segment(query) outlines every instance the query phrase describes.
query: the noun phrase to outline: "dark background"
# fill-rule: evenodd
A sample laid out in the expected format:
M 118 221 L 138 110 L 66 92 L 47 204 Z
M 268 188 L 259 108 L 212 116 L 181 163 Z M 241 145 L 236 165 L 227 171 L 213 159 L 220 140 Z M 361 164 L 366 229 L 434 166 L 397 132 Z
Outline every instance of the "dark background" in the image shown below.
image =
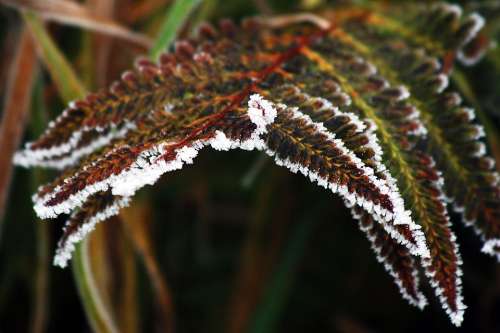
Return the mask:
M 155 261 L 172 300 L 176 331 L 181 332 L 424 332 L 500 332 L 500 265 L 492 258 L 480 253 L 481 241 L 452 214 L 453 223 L 463 259 L 465 302 L 468 306 L 463 327 L 455 329 L 433 296 L 431 288 L 423 281 L 423 288 L 430 303 L 422 312 L 401 299 L 396 285 L 375 258 L 367 240 L 340 200 L 327 191 L 312 185 L 304 178 L 290 173 L 257 153 L 203 151 L 193 166 L 163 177 L 158 184 L 141 191 L 129 215 L 132 221 L 113 220 L 99 226 L 99 243 L 95 244 L 97 260 L 105 260 L 101 285 L 107 294 L 117 317 L 129 322 L 127 332 L 163 331 L 165 314 L 156 304 L 157 295 L 144 264 L 144 257 L 130 233 L 146 233 L 143 239 L 154 251 L 150 259 Z M 32 330 L 37 278 L 40 268 L 40 235 L 48 235 L 49 253 L 51 257 L 65 220 L 37 221 L 32 210 L 30 198 L 35 189 L 33 173 L 17 167 L 10 191 L 8 209 L 2 227 L 0 243 L 0 332 L 26 332 Z M 48 332 L 87 332 L 89 328 L 74 285 L 71 268 L 62 269 L 51 266 L 46 267 L 49 279 L 47 292 L 43 299 Z M 473 69 L 464 69 L 478 99 L 494 124 L 498 124 L 499 79 L 487 60 Z M 16 10 L 0 6 L 0 99 L 5 93 L 7 71 L 15 48 L 16 36 L 22 23 Z M 115 20 L 149 34 L 156 29 L 170 1 L 149 1 L 157 6 L 139 19 L 130 18 L 139 1 L 115 0 Z M 79 74 L 85 74 L 81 52 L 89 35 L 80 29 L 51 24 L 50 31 Z M 141 51 L 113 39 L 106 73 L 94 73 L 90 85 L 95 88 L 118 77 Z M 266 8 L 247 0 L 215 1 L 204 19 L 215 20 L 222 17 L 240 18 Z M 42 70 L 36 81 L 41 85 L 49 119 L 64 108 L 47 73 Z M 305 2 L 280 0 L 266 2 L 276 13 L 297 10 Z M 26 141 L 34 135 L 28 128 Z

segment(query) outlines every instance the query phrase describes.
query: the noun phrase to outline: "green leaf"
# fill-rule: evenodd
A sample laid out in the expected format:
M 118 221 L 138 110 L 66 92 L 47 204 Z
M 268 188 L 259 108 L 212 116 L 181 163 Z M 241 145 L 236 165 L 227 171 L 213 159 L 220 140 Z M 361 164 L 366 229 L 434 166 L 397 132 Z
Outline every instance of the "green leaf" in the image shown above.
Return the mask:
M 160 54 L 166 51 L 166 48 L 170 46 L 176 37 L 178 32 L 190 14 L 202 0 L 176 0 L 169 8 L 164 20 L 157 38 L 150 52 L 151 59 L 157 60 Z
M 95 283 L 89 260 L 88 249 L 88 240 L 86 240 L 76 246 L 75 257 L 72 263 L 73 273 L 78 289 L 79 294 L 89 321 L 94 332 L 112 333 L 119 332 L 113 321 L 103 302 Z
M 28 11 L 23 13 L 23 17 L 35 39 L 42 58 L 50 73 L 51 77 L 54 81 L 63 100 L 67 103 L 85 95 L 86 90 L 81 83 L 70 64 L 63 55 L 47 32 L 41 20 L 34 14 Z
M 316 224 L 317 219 L 312 216 L 307 216 L 304 220 L 297 224 L 292 231 L 283 253 L 282 259 L 275 268 L 264 294 L 262 300 L 256 309 L 248 332 L 258 333 L 275 332 L 277 324 L 284 309 L 295 279 L 297 267 L 304 254 L 307 242 Z

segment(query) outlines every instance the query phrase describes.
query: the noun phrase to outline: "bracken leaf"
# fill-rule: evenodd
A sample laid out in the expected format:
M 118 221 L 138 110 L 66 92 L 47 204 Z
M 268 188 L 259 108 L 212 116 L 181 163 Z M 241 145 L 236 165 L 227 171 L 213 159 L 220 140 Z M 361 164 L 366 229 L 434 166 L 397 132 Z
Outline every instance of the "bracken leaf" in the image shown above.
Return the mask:
M 431 255 L 431 259 L 424 259 L 423 263 L 443 306 L 450 315 L 454 323 L 458 324 L 462 321 L 463 311 L 460 276 L 461 272 L 458 266 L 460 262 L 454 236 L 449 228 L 450 224 L 441 188 L 442 182 L 439 171 L 435 170 L 434 161 L 417 146 L 419 142 L 425 134 L 426 130 L 420 119 L 418 109 L 408 101 L 409 93 L 405 86 L 391 86 L 389 80 L 379 74 L 375 65 L 362 59 L 353 49 L 338 39 L 328 38 L 314 46 L 316 50 L 307 50 L 306 56 L 316 63 L 320 71 L 329 77 L 341 83 L 342 88 L 352 98 L 351 109 L 374 121 L 379 135 L 382 148 L 387 155 L 386 163 L 397 182 L 407 206 L 412 211 L 415 222 L 422 226 Z M 379 83 L 375 85 L 366 85 L 367 80 Z M 344 61 L 337 60 L 343 57 Z
M 98 192 L 87 200 L 80 209 L 74 212 L 66 223 L 63 235 L 59 241 L 54 260 L 54 264 L 61 267 L 66 267 L 68 261 L 71 257 L 71 253 L 75 250 L 75 244 L 79 242 L 92 232 L 97 224 L 106 220 L 109 218 L 118 214 L 120 209 L 126 207 L 130 201 L 128 197 L 113 196 L 109 190 L 105 192 Z
M 442 305 L 455 325 L 461 325 L 465 308 L 461 293 L 461 261 L 446 205 L 452 201 L 467 221 L 476 221 L 474 225 L 486 242 L 482 251 L 499 254 L 499 190 L 493 160 L 485 156 L 481 127 L 473 121 L 473 111 L 462 106 L 458 94 L 446 90 L 455 57 L 468 65 L 477 62 L 485 48 L 481 34 L 482 18 L 476 14 L 464 16 L 458 6 L 445 4 L 393 6 L 374 4 L 367 7 L 344 6 L 325 11 L 315 20 L 309 15 L 288 16 L 278 19 L 254 19 L 243 21 L 241 28 L 229 21 L 222 21 L 218 29 L 202 24 L 196 37 L 176 43 L 171 52 L 161 55 L 157 64 L 145 59 L 138 60 L 135 69 L 126 73 L 111 88 L 70 104 L 41 137 L 15 156 L 19 165 L 53 167 L 65 170 L 56 180 L 42 187 L 34 197 L 36 213 L 44 219 L 73 212 L 56 257 L 56 265 L 65 266 L 73 246 L 98 222 L 119 209 L 143 186 L 155 183 L 161 175 L 192 163 L 201 148 L 260 150 L 272 157 L 277 164 L 308 177 L 313 182 L 341 196 L 367 234 L 379 259 L 395 279 L 404 297 L 412 304 L 423 308 L 425 299 L 418 289 L 417 255 Z
M 428 143 L 426 149 L 435 158 L 439 168 L 444 174 L 446 195 L 453 200 L 454 210 L 462 214 L 464 222 L 468 225 L 472 225 L 485 242 L 483 251 L 499 258 L 500 226 L 498 222 L 500 215 L 500 207 L 499 178 L 496 172 L 494 159 L 486 155 L 486 144 L 480 140 L 484 135 L 484 129 L 476 122 L 474 110 L 462 105 L 460 96 L 454 92 L 443 92 L 448 83 L 448 78 L 443 72 L 438 59 L 427 54 L 422 50 L 412 50 L 402 39 L 384 37 L 383 32 L 360 30 L 355 33 L 358 43 L 372 44 L 376 38 L 384 46 L 375 47 L 365 56 L 374 57 L 382 61 L 380 72 L 408 85 L 412 95 L 411 102 L 420 109 L 422 121 L 427 129 Z M 355 38 L 350 36 L 351 41 Z
M 379 262 L 383 264 L 385 269 L 394 279 L 396 284 L 399 288 L 403 298 L 407 300 L 410 304 L 422 309 L 427 305 L 427 301 L 425 297 L 419 289 L 419 276 L 418 278 L 419 269 L 418 264 L 409 252 L 407 248 L 396 242 L 374 221 L 372 217 L 357 208 L 353 208 L 352 213 L 353 217 L 359 220 L 360 229 L 365 233 L 370 242 Z

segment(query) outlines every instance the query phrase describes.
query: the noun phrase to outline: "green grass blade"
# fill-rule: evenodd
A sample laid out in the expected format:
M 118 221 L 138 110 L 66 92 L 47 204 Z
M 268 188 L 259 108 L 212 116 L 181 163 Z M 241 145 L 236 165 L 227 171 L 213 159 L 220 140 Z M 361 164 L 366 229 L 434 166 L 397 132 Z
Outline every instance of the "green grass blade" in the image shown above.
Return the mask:
M 62 99 L 67 103 L 75 99 L 82 98 L 85 94 L 86 90 L 62 52 L 58 48 L 40 20 L 34 13 L 24 12 L 23 17 L 34 36 L 38 47 L 41 53 L 42 59 L 58 89 Z M 88 256 L 87 245 L 87 241 L 85 240 L 77 245 L 72 263 L 73 272 L 78 291 L 88 319 L 92 327 L 95 332 L 118 332 L 117 327 L 103 301 L 102 296 L 95 283 L 94 277 Z
M 61 97 L 65 102 L 69 102 L 77 98 L 83 97 L 86 91 L 70 65 L 50 36 L 44 26 L 42 21 L 34 14 L 30 12 L 25 12 L 23 15 L 24 20 L 30 29 L 36 41 L 41 57 L 58 89 Z
M 199 4 L 201 0 L 177 0 L 170 6 L 157 38 L 150 52 L 150 55 L 152 59 L 156 60 L 161 53 L 173 42 L 179 30 L 194 8 Z
M 277 266 L 275 271 L 265 292 L 263 298 L 254 315 L 253 320 L 248 331 L 252 333 L 268 333 L 275 332 L 277 328 L 276 326 L 279 320 L 287 300 L 294 281 L 295 271 L 299 262 L 303 256 L 307 242 L 317 219 L 313 216 L 309 216 L 295 226 L 287 243 L 282 260 Z
M 76 249 L 72 261 L 72 266 L 74 278 L 78 287 L 78 291 L 93 331 L 106 333 L 119 332 L 104 304 L 97 288 L 92 273 L 88 253 L 88 237 L 76 245 Z

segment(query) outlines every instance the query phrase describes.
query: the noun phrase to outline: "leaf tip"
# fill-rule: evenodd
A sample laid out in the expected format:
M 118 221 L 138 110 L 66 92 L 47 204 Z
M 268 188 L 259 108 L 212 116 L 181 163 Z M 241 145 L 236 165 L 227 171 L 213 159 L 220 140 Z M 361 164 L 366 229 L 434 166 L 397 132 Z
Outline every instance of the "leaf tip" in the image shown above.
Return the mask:
M 495 256 L 498 262 L 500 262 L 500 239 L 488 239 L 484 244 L 481 250 L 484 253 L 493 256 Z

